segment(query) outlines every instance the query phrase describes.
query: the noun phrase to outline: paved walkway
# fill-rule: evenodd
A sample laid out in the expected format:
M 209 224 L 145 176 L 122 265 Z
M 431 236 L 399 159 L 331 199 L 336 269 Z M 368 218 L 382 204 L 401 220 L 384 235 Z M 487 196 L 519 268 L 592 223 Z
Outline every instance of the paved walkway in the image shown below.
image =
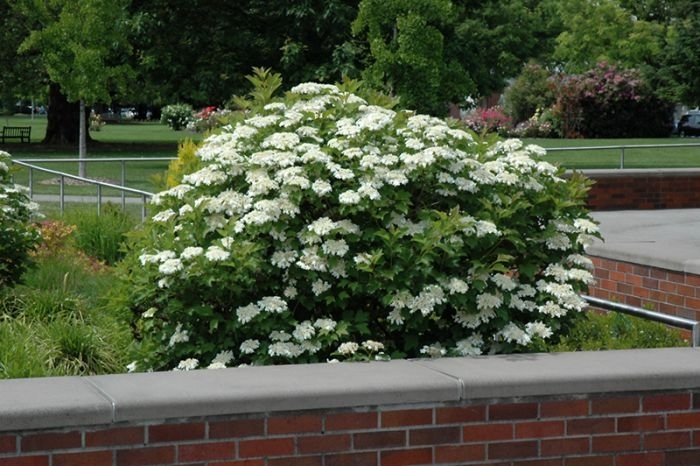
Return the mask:
M 607 211 L 592 212 L 593 218 L 599 222 L 604 242 L 597 242 L 586 251 L 591 255 L 700 275 L 700 209 L 666 209 L 660 210 Z

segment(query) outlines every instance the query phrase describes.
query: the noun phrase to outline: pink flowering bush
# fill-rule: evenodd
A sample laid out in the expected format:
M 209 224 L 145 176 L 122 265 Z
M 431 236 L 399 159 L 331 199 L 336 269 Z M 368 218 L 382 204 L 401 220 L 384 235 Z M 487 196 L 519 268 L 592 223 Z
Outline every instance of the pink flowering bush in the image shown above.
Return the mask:
M 577 294 L 591 284 L 591 261 L 584 256 L 584 246 L 599 234 L 584 205 L 588 183 L 580 177 L 562 178 L 562 170 L 542 160 L 543 149 L 510 139 L 490 145 L 476 140 L 464 128 L 433 117 L 373 105 L 357 95 L 334 86 L 306 82 L 208 137 L 197 152 L 200 169 L 183 177 L 182 183 L 154 196 L 152 217 L 131 239 L 112 304 L 131 312 L 141 348 L 131 370 L 155 370 L 387 358 L 457 356 L 526 350 L 535 342 L 555 338 L 586 304 Z
M 462 119 L 467 127 L 479 134 L 490 133 L 496 132 L 500 135 L 506 135 L 511 126 L 512 121 L 510 117 L 506 115 L 502 108 L 497 106 L 488 108 L 477 108 L 473 110 Z

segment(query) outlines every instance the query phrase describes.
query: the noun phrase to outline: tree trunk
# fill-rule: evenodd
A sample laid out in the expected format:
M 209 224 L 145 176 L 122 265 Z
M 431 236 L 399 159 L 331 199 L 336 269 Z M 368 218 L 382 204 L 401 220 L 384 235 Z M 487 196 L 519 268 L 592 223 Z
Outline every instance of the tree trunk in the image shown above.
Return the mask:
M 62 93 L 58 84 L 52 83 L 49 86 L 49 104 L 47 116 L 47 129 L 42 143 L 54 145 L 77 145 L 79 141 L 79 129 L 80 125 L 79 120 L 80 106 L 78 102 L 68 102 L 66 96 Z M 91 142 L 92 140 L 88 132 L 86 132 L 86 142 Z

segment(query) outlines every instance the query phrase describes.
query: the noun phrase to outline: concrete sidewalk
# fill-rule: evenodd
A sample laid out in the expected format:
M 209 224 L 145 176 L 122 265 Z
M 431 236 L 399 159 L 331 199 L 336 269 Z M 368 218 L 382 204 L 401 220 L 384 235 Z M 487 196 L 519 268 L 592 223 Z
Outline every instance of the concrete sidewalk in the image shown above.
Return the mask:
M 604 242 L 597 242 L 586 250 L 590 255 L 700 275 L 700 209 L 665 209 L 661 210 L 603 211 L 592 212 L 592 217 L 599 222 Z

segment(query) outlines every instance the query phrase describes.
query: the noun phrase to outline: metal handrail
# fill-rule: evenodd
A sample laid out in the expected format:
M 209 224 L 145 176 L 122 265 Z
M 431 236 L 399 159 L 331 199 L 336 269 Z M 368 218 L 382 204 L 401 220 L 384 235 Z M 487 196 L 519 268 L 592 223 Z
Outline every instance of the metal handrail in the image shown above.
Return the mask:
M 573 151 L 596 150 L 620 150 L 620 169 L 624 169 L 625 150 L 630 149 L 642 149 L 667 148 L 700 147 L 700 143 L 687 143 L 683 144 L 640 144 L 620 145 L 598 146 L 567 147 L 551 148 L 546 148 L 546 152 L 560 152 Z
M 691 331 L 691 343 L 693 347 L 700 347 L 700 322 L 694 320 L 662 313 L 624 304 L 586 295 L 581 296 L 590 306 L 598 308 L 622 313 L 658 322 L 675 327 L 685 329 Z
M 96 198 L 98 216 L 101 212 L 102 198 L 102 188 L 107 188 L 117 190 L 121 193 L 121 199 L 122 209 L 124 210 L 126 206 L 126 193 L 133 194 L 139 197 L 141 201 L 141 219 L 143 220 L 146 216 L 146 208 L 148 201 L 154 194 L 150 192 L 115 184 L 83 177 L 53 170 L 30 163 L 26 160 L 19 160 L 13 159 L 12 163 L 29 169 L 29 189 L 30 198 L 34 199 L 35 195 L 33 192 L 33 171 L 35 170 L 57 176 L 60 180 L 59 185 L 59 193 L 58 197 L 61 214 L 64 212 L 66 196 L 65 193 L 65 179 L 71 179 L 96 186 L 97 192 Z M 172 158 L 149 158 L 125 159 L 121 158 L 113 159 L 31 159 L 30 162 L 63 162 L 86 161 L 118 161 L 122 162 L 122 184 L 125 180 L 125 162 L 130 161 L 137 160 L 141 161 L 172 160 Z

